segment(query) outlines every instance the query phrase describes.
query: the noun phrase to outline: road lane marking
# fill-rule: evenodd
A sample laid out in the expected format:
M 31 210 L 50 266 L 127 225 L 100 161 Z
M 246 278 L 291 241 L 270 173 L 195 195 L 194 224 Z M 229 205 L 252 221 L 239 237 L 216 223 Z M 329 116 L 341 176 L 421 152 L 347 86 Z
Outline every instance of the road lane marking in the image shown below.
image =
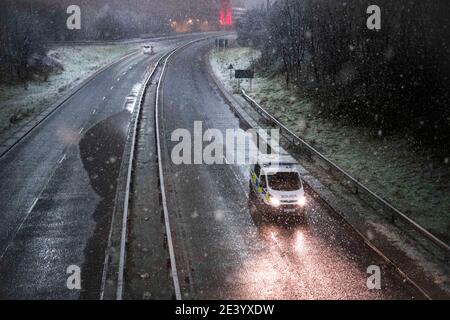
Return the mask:
M 161 85 L 163 77 L 164 76 L 168 61 L 174 53 L 178 51 L 179 48 L 175 50 L 165 59 L 156 90 L 155 115 L 155 128 L 157 144 L 158 163 L 161 192 L 161 196 L 163 207 L 165 224 L 167 241 L 169 253 L 171 268 L 176 300 L 182 300 L 180 284 L 179 283 L 178 275 L 175 257 L 175 253 L 170 226 L 170 222 L 167 201 L 165 190 L 165 186 L 162 162 L 161 139 L 159 132 L 160 129 L 158 120 L 159 116 L 159 97 L 161 89 Z
M 159 164 L 160 178 L 160 182 L 162 194 L 162 200 L 164 211 L 164 215 L 167 239 L 169 250 L 172 278 L 174 286 L 175 294 L 177 300 L 182 300 L 181 291 L 177 271 L 173 244 L 169 222 L 169 217 L 167 207 L 167 202 L 163 184 L 164 182 L 162 172 L 161 153 L 158 118 L 158 99 L 162 77 L 169 58 L 176 52 L 181 49 L 186 47 L 191 44 L 201 41 L 208 38 L 204 38 L 190 42 L 173 50 L 166 58 L 157 87 L 155 109 L 155 115 L 156 119 L 155 124 Z M 134 148 L 135 144 L 140 109 L 139 109 L 134 126 L 130 159 L 131 159 L 128 169 L 126 192 L 124 204 L 124 211 L 122 219 L 122 231 L 120 243 L 119 262 L 116 296 L 116 300 L 122 300 L 124 287 L 124 274 L 127 237 L 128 209 L 130 193 L 131 175 L 133 163 Z M 156 64 L 154 69 L 146 80 L 146 84 L 150 83 L 151 77 L 155 72 L 157 67 L 164 58 L 162 56 Z M 105 266 L 102 281 L 101 299 L 103 299 L 103 295 L 105 286 L 105 272 L 107 272 L 107 266 Z M 142 108 L 143 96 L 140 97 L 139 108 Z M 144 85 L 144 94 L 145 92 L 146 85 Z
M 162 160 L 161 142 L 159 120 L 159 97 L 161 90 L 161 85 L 169 59 L 178 51 L 194 43 L 204 40 L 205 39 L 201 39 L 192 41 L 173 50 L 166 58 L 163 65 L 156 89 L 155 112 L 155 127 L 157 151 L 161 194 L 161 198 L 163 207 L 165 224 L 167 241 L 169 252 L 172 278 L 174 287 L 176 300 L 182 300 L 181 290 L 178 275 L 175 257 L 175 253 L 170 226 L 170 222 L 167 201 L 165 190 L 164 178 Z M 162 59 L 160 59 L 156 65 L 157 67 Z
M 66 159 L 66 155 L 65 153 L 59 161 L 59 165 L 60 164 Z
M 36 198 L 35 199 L 29 209 L 27 213 L 30 214 L 33 210 L 39 199 L 38 197 Z
M 38 196 L 36 197 L 23 220 L 21 222 L 19 226 L 15 231 L 14 234 L 6 247 L 2 253 L 0 257 L 1 261 L 8 250 L 11 246 L 18 234 L 22 228 L 25 222 L 28 218 L 44 191 L 47 187 L 51 180 L 54 176 L 58 167 L 59 166 L 55 166 L 55 167 L 50 175 L 50 176 L 45 183 Z
M 77 86 L 71 94 L 66 97 L 63 102 L 59 103 L 42 117 L 41 117 L 30 126 L 29 129 L 20 131 L 20 136 L 14 138 L 15 141 L 3 150 L 0 150 L 0 158 L 3 158 L 6 154 L 10 152 L 18 146 L 23 140 L 29 134 L 55 114 L 55 111 L 63 107 L 67 102 L 74 94 L 79 92 L 84 89 L 85 85 L 92 82 L 95 78 L 96 80 L 100 74 L 112 69 L 112 67 L 117 65 L 121 62 L 125 61 L 133 56 L 139 57 L 137 49 L 113 61 L 105 66 L 100 70 L 99 70 L 85 80 L 83 85 Z
M 143 92 L 138 103 L 138 107 L 136 119 L 134 125 L 131 146 L 130 162 L 128 167 L 126 188 L 125 193 L 125 199 L 123 208 L 123 212 L 120 243 L 119 262 L 117 281 L 116 300 L 122 300 L 123 298 L 124 285 L 125 281 L 124 275 L 126 255 L 127 235 L 128 214 L 128 210 L 130 198 L 130 190 L 134 156 L 137 132 L 137 127 L 138 123 L 144 96 L 146 89 L 160 62 L 163 58 L 161 57 L 158 61 L 155 67 L 146 80 L 143 86 Z M 107 272 L 107 267 L 104 267 L 102 279 L 101 300 L 103 300 L 106 282 Z M 106 266 L 108 257 L 106 254 L 104 266 Z M 108 241 L 110 244 L 111 239 L 112 229 L 110 231 L 110 236 Z
M 0 261 L 4 256 L 8 250 L 11 246 L 14 240 L 18 233 L 22 228 L 25 222 L 28 218 L 30 214 L 33 210 L 39 199 L 39 197 L 36 197 L 33 202 L 29 209 L 28 209 L 27 213 L 25 217 L 22 221 L 15 233 L 12 239 L 8 244 L 2 253 L 0 257 Z
M 245 197 L 246 197 L 248 200 L 249 196 L 245 187 L 242 181 L 238 176 L 238 174 L 234 171 L 232 167 L 229 167 L 229 168 L 233 174 L 239 185 L 241 187 L 244 192 Z M 230 165 L 228 160 L 227 160 L 226 156 L 223 156 L 223 158 L 226 164 L 229 165 Z

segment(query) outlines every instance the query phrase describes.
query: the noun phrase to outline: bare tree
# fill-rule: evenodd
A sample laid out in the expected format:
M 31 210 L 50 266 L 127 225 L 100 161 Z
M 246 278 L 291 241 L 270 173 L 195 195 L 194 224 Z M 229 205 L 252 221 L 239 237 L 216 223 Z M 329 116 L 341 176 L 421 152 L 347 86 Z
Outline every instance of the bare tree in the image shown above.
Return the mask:
M 435 1 L 403 0 L 395 1 L 381 0 L 377 3 L 382 9 L 382 28 L 379 32 L 366 29 L 368 0 L 279 0 L 274 1 L 265 16 L 259 9 L 251 10 L 238 27 L 239 41 L 261 49 L 263 65 L 270 66 L 271 71 L 285 74 L 286 85 L 294 85 L 324 103 L 317 104 L 331 117 L 357 125 L 371 126 L 386 131 L 410 130 L 422 141 L 446 141 L 450 136 L 450 117 L 448 81 L 450 74 L 450 29 L 448 17 L 450 2 L 442 0 Z

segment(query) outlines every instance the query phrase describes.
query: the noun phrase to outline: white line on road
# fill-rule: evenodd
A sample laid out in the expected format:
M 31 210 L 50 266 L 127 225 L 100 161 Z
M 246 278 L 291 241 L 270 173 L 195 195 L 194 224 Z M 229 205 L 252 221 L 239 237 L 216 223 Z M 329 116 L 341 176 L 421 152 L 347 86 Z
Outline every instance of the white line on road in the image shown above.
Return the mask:
M 65 153 L 59 161 L 59 165 L 60 164 L 66 159 L 66 155 Z
M 139 99 L 136 119 L 134 124 L 131 145 L 131 149 L 130 162 L 128 167 L 126 188 L 125 193 L 125 198 L 123 210 L 121 237 L 120 243 L 119 262 L 117 281 L 116 300 L 123 300 L 124 283 L 125 283 L 124 275 L 126 255 L 127 230 L 128 216 L 128 212 L 130 193 L 131 180 L 133 165 L 133 159 L 135 150 L 137 131 L 137 127 L 139 116 L 143 101 L 143 97 L 148 83 L 155 72 L 158 65 L 162 58 L 162 56 L 158 61 L 155 67 L 146 80 L 146 82 L 142 87 L 142 92 Z M 106 273 L 107 269 L 105 267 L 102 279 L 101 299 L 103 299 L 105 285 Z M 107 260 L 105 256 L 105 266 Z
M 162 81 L 168 61 L 171 57 L 179 48 L 177 50 L 173 51 L 166 59 L 164 63 L 158 83 L 156 91 L 155 116 L 155 130 L 156 134 L 157 146 L 158 161 L 160 182 L 161 192 L 161 196 L 163 207 L 166 231 L 167 241 L 171 266 L 173 285 L 174 283 L 175 296 L 177 300 L 182 300 L 181 291 L 179 282 L 177 269 L 175 257 L 175 253 L 170 226 L 169 213 L 168 211 L 167 200 L 165 192 L 165 185 L 163 172 L 162 159 L 161 143 L 159 131 L 159 120 L 158 122 L 159 114 L 159 96 L 161 89 L 161 85 Z
M 58 167 L 59 166 L 55 166 L 50 176 L 45 183 L 39 194 L 34 200 L 32 204 L 28 210 L 26 215 L 22 221 L 21 222 L 19 226 L 15 231 L 13 236 L 8 244 L 2 253 L 0 257 L 0 260 L 2 260 L 4 256 L 12 244 L 18 234 L 22 228 L 25 222 L 28 218 L 44 191 L 55 174 Z
M 35 198 L 35 199 L 29 209 L 27 213 L 30 214 L 33 210 L 39 199 L 40 198 Z
M 168 211 L 164 185 L 164 178 L 162 174 L 161 152 L 158 120 L 158 99 L 162 77 L 167 64 L 168 59 L 178 50 L 196 42 L 204 40 L 205 39 L 200 39 L 188 43 L 172 51 L 167 57 L 164 64 L 157 88 L 156 94 L 155 113 L 156 120 L 155 123 L 159 164 L 160 182 L 161 190 L 167 240 L 171 265 L 171 273 L 174 286 L 175 294 L 177 301 L 182 299 L 175 258 L 175 254 L 170 227 Z M 123 300 L 124 282 L 124 274 L 126 254 L 128 211 L 130 193 L 131 175 L 133 164 L 134 149 L 136 141 L 137 126 L 140 110 L 143 100 L 143 96 L 141 95 L 138 108 L 136 120 L 134 126 L 131 149 L 130 163 L 128 168 L 126 194 L 124 204 L 124 211 L 122 219 L 122 231 L 120 243 L 119 262 L 116 297 L 117 300 Z M 102 288 L 101 299 L 103 299 L 103 295 L 105 284 L 105 272 L 107 272 L 107 267 L 105 265 L 102 280 Z M 146 84 L 150 82 L 150 78 L 154 73 L 158 65 L 164 59 L 161 57 L 156 64 L 154 69 L 146 81 Z M 143 95 L 146 87 L 144 84 Z
M 248 199 L 248 197 L 249 197 L 246 189 L 244 185 L 242 180 L 238 177 L 238 175 L 233 169 L 230 165 L 230 164 L 226 156 L 223 156 L 223 158 L 226 164 L 229 165 L 229 168 L 233 174 L 233 175 L 241 188 L 242 188 L 244 196 Z
M 11 246 L 14 240 L 19 232 L 22 228 L 25 222 L 26 221 L 33 210 L 39 199 L 39 197 L 36 197 L 33 202 L 29 209 L 28 209 L 27 213 L 25 217 L 21 222 L 21 223 L 15 232 L 13 237 L 12 238 L 12 239 L 2 253 L 0 257 L 0 261 L 4 256 L 8 250 Z

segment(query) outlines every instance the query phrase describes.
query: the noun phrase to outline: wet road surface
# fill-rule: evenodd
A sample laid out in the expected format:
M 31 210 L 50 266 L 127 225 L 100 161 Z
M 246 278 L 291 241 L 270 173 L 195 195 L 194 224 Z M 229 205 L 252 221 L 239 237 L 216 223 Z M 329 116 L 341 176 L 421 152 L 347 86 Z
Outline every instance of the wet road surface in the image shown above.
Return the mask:
M 203 57 L 212 42 L 192 45 L 178 54 L 169 65 L 163 88 L 163 113 L 162 117 L 165 178 L 179 272 L 184 298 L 209 299 L 218 298 L 241 299 L 405 299 L 423 298 L 354 234 L 347 225 L 321 204 L 311 200 L 306 216 L 306 224 L 288 227 L 281 224 L 256 224 L 248 205 L 248 167 L 233 165 L 173 165 L 168 156 L 175 143 L 170 141 L 170 133 L 177 128 L 193 129 L 194 121 L 203 121 L 203 127 L 222 130 L 241 127 L 239 121 L 232 113 L 208 78 Z M 130 118 L 125 102 L 128 95 L 157 58 L 139 54 L 123 61 L 102 73 L 69 100 L 47 120 L 0 160 L 0 299 L 61 299 L 98 298 L 106 243 L 109 230 L 117 179 Z M 379 265 L 382 271 L 382 290 L 368 290 L 366 269 L 370 265 Z M 71 265 L 81 266 L 82 291 L 68 290 L 66 268 Z M 161 48 L 169 48 L 193 38 L 161 42 Z
M 199 35 L 157 42 L 157 56 L 145 56 L 140 52 L 104 71 L 72 97 L 48 119 L 32 132 L 0 160 L 0 299 L 58 299 L 99 298 L 99 294 L 105 247 L 109 228 L 118 172 L 130 119 L 130 111 L 125 108 L 125 100 L 135 85 L 141 81 L 145 72 L 160 55 L 168 49 L 198 37 Z M 71 264 L 81 267 L 82 290 L 68 290 L 66 283 L 68 276 L 65 271 Z
M 207 76 L 205 56 L 212 44 L 203 42 L 189 47 L 176 55 L 169 64 L 163 85 L 161 122 L 163 137 L 163 159 L 169 210 L 174 236 L 174 244 L 183 298 L 206 299 L 405 299 L 424 298 L 406 282 L 373 251 L 339 218 L 320 203 L 310 198 L 305 224 L 286 226 L 282 223 L 270 223 L 256 224 L 248 205 L 249 176 L 247 166 L 231 165 L 174 165 L 170 157 L 171 151 L 178 142 L 171 142 L 171 132 L 181 128 L 193 132 L 194 121 L 202 121 L 203 130 L 211 128 L 222 130 L 239 128 L 239 122 Z M 367 269 L 371 264 L 381 267 L 381 290 L 368 290 L 367 285 Z

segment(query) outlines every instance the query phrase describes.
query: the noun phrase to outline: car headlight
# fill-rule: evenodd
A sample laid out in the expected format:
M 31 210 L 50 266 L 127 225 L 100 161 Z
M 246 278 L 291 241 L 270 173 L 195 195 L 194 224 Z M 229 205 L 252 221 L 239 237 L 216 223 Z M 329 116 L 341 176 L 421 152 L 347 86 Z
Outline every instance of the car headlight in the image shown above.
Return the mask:
M 275 207 L 281 206 L 280 205 L 280 200 L 276 198 L 271 196 L 270 199 L 270 205 L 274 206 Z
M 303 196 L 299 198 L 297 202 L 298 205 L 303 207 L 304 206 L 306 205 L 307 201 L 305 196 Z

